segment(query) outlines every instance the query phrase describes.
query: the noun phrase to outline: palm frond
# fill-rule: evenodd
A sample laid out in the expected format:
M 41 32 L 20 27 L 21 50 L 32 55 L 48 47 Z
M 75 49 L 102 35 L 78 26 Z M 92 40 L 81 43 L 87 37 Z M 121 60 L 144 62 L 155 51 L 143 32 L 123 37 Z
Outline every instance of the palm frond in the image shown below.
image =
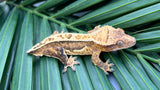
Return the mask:
M 5 90 L 9 89 L 16 90 L 40 90 L 38 89 L 47 90 L 53 89 L 58 90 L 69 90 L 74 89 L 83 90 L 85 89 L 90 90 L 97 89 L 101 90 L 122 89 L 152 89 L 156 90 L 160 89 L 160 54 L 159 56 L 160 48 L 160 26 L 159 22 L 160 16 L 160 1 L 158 0 L 116 0 L 105 1 L 101 0 L 48 0 L 44 1 L 38 0 L 11 0 L 0 3 L 0 62 L 0 87 Z M 57 59 L 48 57 L 37 57 L 26 54 L 26 51 L 30 49 L 34 45 L 42 40 L 56 30 L 60 32 L 63 30 L 66 32 L 70 32 L 87 33 L 87 31 L 100 24 L 103 25 L 111 25 L 117 27 L 124 28 L 127 33 L 135 37 L 138 43 L 132 48 L 115 52 L 103 53 L 101 57 L 107 61 L 108 57 L 115 66 L 113 66 L 114 72 L 107 76 L 105 74 L 102 70 L 92 64 L 90 56 L 78 56 L 77 60 L 82 64 L 76 66 L 76 72 L 73 72 L 69 67 L 67 73 L 62 73 L 64 66 Z M 39 3 L 43 3 L 39 5 L 34 5 Z

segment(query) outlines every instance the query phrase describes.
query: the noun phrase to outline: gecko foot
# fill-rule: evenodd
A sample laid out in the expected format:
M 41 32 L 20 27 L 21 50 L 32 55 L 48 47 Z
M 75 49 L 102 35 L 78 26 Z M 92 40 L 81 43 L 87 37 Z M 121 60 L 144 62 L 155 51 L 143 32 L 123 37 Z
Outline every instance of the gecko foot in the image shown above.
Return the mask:
M 62 29 L 61 33 L 64 33 L 64 29 Z
M 75 70 L 75 69 L 74 65 L 77 64 L 81 64 L 77 61 L 73 61 L 78 58 L 76 57 L 74 57 L 70 56 L 68 60 L 66 65 L 64 66 L 63 73 L 65 73 L 66 72 L 68 67 L 71 67 L 74 72 Z
M 52 35 L 53 35 L 60 33 L 56 30 L 55 30 Z
M 113 72 L 114 70 L 110 68 L 115 65 L 112 63 L 109 64 L 110 60 L 109 58 L 104 64 L 103 69 L 106 75 L 108 75 L 108 72 Z

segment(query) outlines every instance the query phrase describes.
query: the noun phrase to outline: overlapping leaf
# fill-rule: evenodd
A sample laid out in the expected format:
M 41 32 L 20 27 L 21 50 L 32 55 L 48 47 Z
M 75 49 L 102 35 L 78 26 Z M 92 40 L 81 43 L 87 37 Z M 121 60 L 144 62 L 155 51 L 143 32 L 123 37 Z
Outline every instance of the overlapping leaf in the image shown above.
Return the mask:
M 54 6 L 55 5 L 56 5 L 66 0 L 47 0 L 46 2 L 39 6 L 34 10 L 39 11 L 41 11 Z
M 143 66 L 149 76 L 152 81 L 157 87 L 159 90 L 160 88 L 159 86 L 160 82 L 160 72 L 159 72 L 153 68 L 150 64 L 145 61 L 143 57 L 139 54 L 137 54 L 137 56 L 139 60 Z
M 160 14 L 160 3 L 158 3 L 156 4 L 143 9 L 138 10 L 129 14 L 123 16 L 108 22 L 103 25 L 110 25 L 123 28 L 127 28 L 142 24 L 153 21 L 158 20 L 160 17 L 158 14 L 159 12 Z
M 11 43 L 12 42 L 13 36 L 15 32 L 16 25 L 18 20 L 17 21 L 18 17 L 18 12 L 17 14 L 16 8 L 14 8 L 6 20 L 0 32 L 0 52 L 1 50 L 0 55 L 0 59 L 1 57 L 0 62 L 0 81 L 1 83 L 2 76 L 4 69 L 7 58 Z
M 122 89 L 140 89 L 141 87 L 140 86 L 132 76 L 127 69 L 127 67 L 126 69 L 122 62 L 122 59 L 120 59 L 119 60 L 118 55 L 114 54 L 109 54 L 109 58 L 112 60 L 115 65 L 115 67 L 113 67 L 115 71 L 114 73 L 113 71 L 113 73 L 115 77 L 118 81 L 121 86 Z
M 140 33 L 133 36 L 135 37 L 137 42 L 148 42 L 159 41 L 160 39 L 160 30 L 155 30 L 157 31 L 152 31 L 144 33 Z
M 16 54 L 14 69 L 13 76 L 13 81 L 11 87 L 12 90 L 23 90 L 21 89 L 26 90 L 31 89 L 32 75 L 32 59 L 33 59 L 31 55 L 26 54 L 27 50 L 29 50 L 33 45 L 33 18 L 31 13 L 27 13 L 25 16 L 22 26 L 21 30 L 20 37 L 18 44 L 18 46 Z
M 12 77 L 13 68 L 15 59 L 16 49 L 17 51 L 17 46 L 19 38 L 21 27 L 22 23 L 20 22 L 23 22 L 23 13 L 20 14 L 18 13 L 20 12 L 15 12 L 19 14 L 19 15 L 19 17 L 17 23 L 19 25 L 18 27 L 17 25 L 15 29 L 16 31 L 13 38 L 12 43 L 10 47 L 10 48 L 6 62 L 2 78 L 0 85 L 1 88 L 5 88 L 3 89 L 6 90 L 9 88 L 11 79 Z
M 87 23 L 90 23 L 102 20 L 106 19 L 105 20 L 105 22 L 108 22 L 108 20 L 112 20 L 113 18 L 118 17 L 125 13 L 130 12 L 139 8 L 141 8 L 145 6 L 159 2 L 159 0 L 149 1 L 151 0 L 127 0 L 129 1 L 123 0 L 112 0 L 112 1 L 106 4 L 105 6 L 101 7 L 98 9 L 82 17 L 77 20 L 76 20 L 69 25 L 83 25 Z M 122 21 L 124 21 L 123 19 Z
M 152 52 L 153 51 L 160 52 L 160 42 L 153 44 L 151 44 L 137 48 L 135 51 L 143 52 L 146 51 Z
M 158 89 L 150 79 L 151 78 L 147 77 L 147 74 L 143 68 L 139 63 L 137 59 L 137 57 L 136 59 L 134 55 L 134 57 L 131 55 L 129 55 L 125 53 L 122 51 L 121 50 L 121 55 L 120 56 L 122 57 L 124 64 L 135 79 L 142 89 L 155 89 L 153 90 Z
M 52 17 L 60 17 L 71 14 L 72 13 L 83 9 L 95 4 L 102 1 L 103 0 L 78 0 L 74 2 L 63 9 L 56 13 L 57 14 L 52 15 Z

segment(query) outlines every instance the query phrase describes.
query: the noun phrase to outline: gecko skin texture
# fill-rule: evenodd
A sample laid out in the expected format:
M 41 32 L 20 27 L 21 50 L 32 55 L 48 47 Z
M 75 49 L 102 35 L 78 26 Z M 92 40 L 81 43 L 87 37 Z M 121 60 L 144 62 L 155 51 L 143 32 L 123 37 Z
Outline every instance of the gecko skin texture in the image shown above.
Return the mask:
M 110 63 L 109 65 L 109 58 L 105 63 L 100 60 L 99 56 L 101 52 L 108 52 L 115 51 L 123 49 L 128 48 L 135 45 L 136 41 L 136 39 L 126 34 L 125 34 L 124 30 L 119 28 L 115 28 L 111 26 L 105 26 L 101 27 L 99 26 L 101 25 L 97 26 L 92 30 L 88 31 L 88 33 L 87 34 L 71 33 L 58 33 L 58 31 L 54 31 L 54 33 L 49 36 L 39 43 L 34 46 L 29 50 L 27 52 L 28 54 L 32 54 L 36 56 L 42 56 L 44 55 L 49 57 L 53 57 L 59 59 L 64 65 L 63 73 L 67 71 L 67 67 L 71 67 L 75 72 L 75 68 L 74 65 L 77 64 L 81 64 L 77 61 L 75 61 L 76 57 L 74 57 L 70 56 L 69 59 L 67 55 L 92 55 L 92 60 L 93 64 L 100 68 L 107 74 L 112 71 L 114 70 L 110 68 L 115 64 Z

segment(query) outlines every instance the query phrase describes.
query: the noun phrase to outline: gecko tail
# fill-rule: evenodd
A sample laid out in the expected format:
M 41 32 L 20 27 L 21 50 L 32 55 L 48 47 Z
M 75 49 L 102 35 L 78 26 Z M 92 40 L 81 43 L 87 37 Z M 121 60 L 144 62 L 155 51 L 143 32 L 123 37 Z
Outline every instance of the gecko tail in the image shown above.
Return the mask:
M 34 54 L 34 51 L 31 49 L 26 52 L 28 54 Z
M 31 49 L 26 52 L 28 54 L 32 54 L 32 50 Z
M 36 50 L 31 49 L 29 50 L 25 53 L 30 54 L 37 56 L 44 56 L 41 54 L 36 52 Z
M 30 51 L 29 50 L 25 53 L 30 54 Z

